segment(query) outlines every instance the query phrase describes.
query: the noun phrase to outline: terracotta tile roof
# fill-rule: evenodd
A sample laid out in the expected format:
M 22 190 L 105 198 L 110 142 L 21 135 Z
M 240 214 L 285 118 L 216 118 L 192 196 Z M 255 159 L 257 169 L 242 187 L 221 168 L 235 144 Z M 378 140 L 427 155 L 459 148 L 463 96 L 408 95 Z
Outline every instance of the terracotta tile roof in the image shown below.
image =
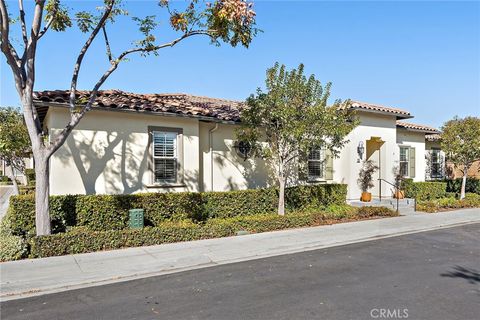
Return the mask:
M 427 134 L 425 137 L 427 141 L 437 141 L 441 140 L 441 135 L 439 134 Z
M 368 111 L 378 112 L 385 113 L 390 113 L 398 116 L 396 117 L 398 118 L 410 118 L 412 117 L 410 113 L 410 112 L 400 109 L 396 108 L 388 107 L 382 105 L 367 103 L 358 101 L 354 101 L 352 100 L 350 105 L 349 108 L 352 109 L 360 109 Z
M 144 111 L 155 113 L 172 113 L 185 116 L 202 117 L 206 117 L 224 121 L 231 121 L 238 122 L 242 103 L 238 101 L 211 98 L 180 93 L 164 94 L 144 94 L 130 93 L 117 90 L 100 91 L 94 103 L 94 107 L 99 108 L 104 108 L 121 110 Z M 34 93 L 34 101 L 37 105 L 41 103 L 49 103 L 68 104 L 69 98 L 69 90 L 56 90 L 54 91 L 42 91 Z M 90 91 L 77 91 L 76 100 L 85 101 L 89 98 Z
M 397 127 L 418 131 L 420 131 L 428 133 L 438 133 L 440 132 L 436 129 L 435 128 L 423 125 L 410 123 L 405 122 L 397 121 Z

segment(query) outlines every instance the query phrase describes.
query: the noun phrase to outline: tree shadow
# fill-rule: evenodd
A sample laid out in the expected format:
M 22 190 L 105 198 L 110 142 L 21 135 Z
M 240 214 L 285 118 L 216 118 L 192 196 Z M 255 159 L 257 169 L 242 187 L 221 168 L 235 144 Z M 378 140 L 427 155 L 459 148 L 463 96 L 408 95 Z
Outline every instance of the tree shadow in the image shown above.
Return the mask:
M 441 274 L 442 277 L 457 278 L 465 279 L 466 280 L 471 284 L 476 284 L 480 283 L 480 275 L 479 271 L 475 270 L 476 269 L 467 268 L 459 266 L 455 266 L 452 271 L 450 271 L 446 273 Z

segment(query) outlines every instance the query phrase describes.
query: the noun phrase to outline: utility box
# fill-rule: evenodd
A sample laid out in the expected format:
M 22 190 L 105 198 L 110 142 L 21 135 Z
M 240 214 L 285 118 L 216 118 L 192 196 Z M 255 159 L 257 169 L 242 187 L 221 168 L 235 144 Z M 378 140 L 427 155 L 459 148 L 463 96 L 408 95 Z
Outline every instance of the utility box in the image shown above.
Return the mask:
M 133 209 L 129 210 L 129 227 L 133 229 L 140 229 L 144 227 L 144 210 L 142 209 Z

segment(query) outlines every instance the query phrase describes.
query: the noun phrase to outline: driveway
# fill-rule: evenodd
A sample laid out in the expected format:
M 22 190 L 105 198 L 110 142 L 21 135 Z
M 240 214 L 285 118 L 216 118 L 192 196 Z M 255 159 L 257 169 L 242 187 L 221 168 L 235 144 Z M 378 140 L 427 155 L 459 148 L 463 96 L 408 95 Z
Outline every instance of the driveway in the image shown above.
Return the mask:
M 477 319 L 480 312 L 480 248 L 477 243 L 480 238 L 480 223 L 425 232 L 325 249 L 249 261 L 167 275 L 28 298 L 2 302 L 1 307 L 2 319 L 232 319 L 383 319 L 387 318 L 402 319 L 462 320 Z

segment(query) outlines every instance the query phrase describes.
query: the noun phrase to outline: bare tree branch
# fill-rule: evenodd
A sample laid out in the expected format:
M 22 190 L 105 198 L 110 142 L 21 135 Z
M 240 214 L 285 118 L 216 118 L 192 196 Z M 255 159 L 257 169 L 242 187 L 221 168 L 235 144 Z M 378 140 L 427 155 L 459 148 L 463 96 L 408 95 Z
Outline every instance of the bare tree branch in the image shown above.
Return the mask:
M 25 13 L 23 5 L 23 0 L 18 0 L 19 9 L 20 23 L 21 25 L 22 35 L 25 47 L 25 51 L 28 44 L 28 39 L 26 27 L 25 18 Z
M 0 0 L 0 32 L 1 46 L 1 50 L 4 54 L 6 56 L 7 62 L 10 66 L 13 72 L 17 89 L 20 95 L 23 86 L 23 82 L 21 77 L 22 73 L 19 66 L 20 65 L 19 61 L 18 56 L 14 48 L 11 44 L 9 38 L 9 17 L 6 5 L 4 0 Z
M 52 24 L 54 19 L 53 16 L 52 16 L 42 30 L 39 34 L 37 38 L 38 41 L 48 30 Z
M 102 28 L 103 33 L 106 47 L 107 55 L 110 63 L 112 63 L 112 59 L 113 61 L 110 45 L 109 40 L 107 34 L 105 24 Z
M 70 91 L 69 102 L 70 107 L 72 112 L 74 112 L 75 104 L 75 96 L 78 78 L 79 73 L 83 60 L 83 59 L 91 44 L 96 37 L 101 28 L 102 28 L 109 17 L 112 10 L 115 2 L 114 0 L 110 0 L 109 4 L 107 5 L 104 13 L 94 30 L 92 32 L 82 48 L 77 58 L 72 76 Z

